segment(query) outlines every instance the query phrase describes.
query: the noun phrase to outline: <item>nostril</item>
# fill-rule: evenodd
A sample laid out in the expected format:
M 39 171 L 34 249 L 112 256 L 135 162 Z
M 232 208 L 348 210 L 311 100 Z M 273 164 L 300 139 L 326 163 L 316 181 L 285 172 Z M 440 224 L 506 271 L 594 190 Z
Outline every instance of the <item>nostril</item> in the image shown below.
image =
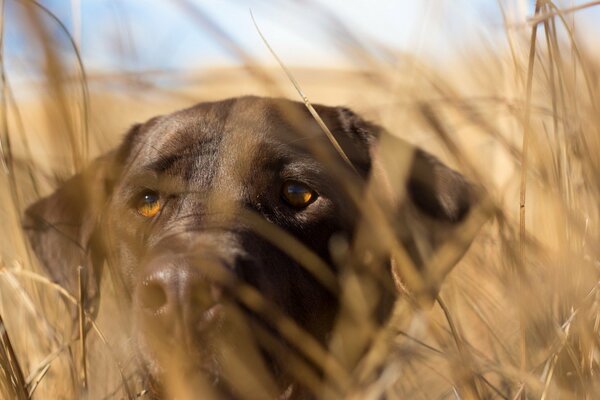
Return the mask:
M 205 282 L 196 282 L 189 287 L 189 291 L 187 306 L 187 311 L 188 321 L 197 332 L 201 332 L 206 330 L 213 326 L 216 321 L 220 320 L 223 315 L 223 307 L 222 288 L 204 281 Z
M 140 298 L 141 304 L 144 309 L 150 312 L 154 313 L 158 311 L 167 304 L 168 299 L 167 294 L 163 287 L 159 284 L 154 282 L 145 282 Z

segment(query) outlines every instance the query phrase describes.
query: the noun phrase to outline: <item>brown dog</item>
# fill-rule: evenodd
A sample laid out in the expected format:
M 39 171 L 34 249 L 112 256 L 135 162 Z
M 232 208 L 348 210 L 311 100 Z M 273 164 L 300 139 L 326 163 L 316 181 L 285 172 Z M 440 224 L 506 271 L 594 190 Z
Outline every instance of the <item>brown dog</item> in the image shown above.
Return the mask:
M 117 149 L 99 158 L 87 170 L 26 210 L 25 225 L 34 251 L 52 278 L 69 290 L 76 293 L 76 266 L 84 266 L 87 308 L 94 311 L 98 306 L 100 276 L 106 267 L 127 298 L 122 309 L 132 322 L 129 328 L 141 364 L 159 397 L 165 396 L 165 386 L 174 373 L 190 382 L 205 382 L 204 388 L 219 396 L 239 398 L 320 396 L 319 382 L 326 385 L 328 374 L 320 354 L 331 345 L 332 335 L 349 293 L 344 283 L 351 276 L 359 277 L 363 293 L 371 296 L 365 305 L 369 322 L 378 325 L 386 321 L 396 296 L 390 258 L 403 248 L 406 263 L 396 270 L 413 272 L 412 278 L 400 273 L 401 278 L 413 282 L 426 280 L 428 259 L 473 208 L 473 190 L 463 177 L 421 150 L 391 136 L 346 108 L 314 106 L 344 153 L 340 152 L 301 103 L 280 99 L 243 97 L 206 103 L 134 126 Z M 364 351 L 339 353 L 340 364 L 350 370 Z

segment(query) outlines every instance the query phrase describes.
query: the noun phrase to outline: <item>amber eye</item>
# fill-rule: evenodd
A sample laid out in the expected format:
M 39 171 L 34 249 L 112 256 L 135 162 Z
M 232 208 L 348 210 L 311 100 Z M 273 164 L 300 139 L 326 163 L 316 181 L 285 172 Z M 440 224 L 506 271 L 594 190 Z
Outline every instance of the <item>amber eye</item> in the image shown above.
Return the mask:
M 285 201 L 290 205 L 295 208 L 303 208 L 307 206 L 314 201 L 317 197 L 317 195 L 311 188 L 304 184 L 296 181 L 287 181 L 283 184 L 282 191 L 282 195 Z
M 138 213 L 144 217 L 151 218 L 157 215 L 161 208 L 160 197 L 158 193 L 153 191 L 148 190 L 142 193 L 137 201 L 135 206 Z

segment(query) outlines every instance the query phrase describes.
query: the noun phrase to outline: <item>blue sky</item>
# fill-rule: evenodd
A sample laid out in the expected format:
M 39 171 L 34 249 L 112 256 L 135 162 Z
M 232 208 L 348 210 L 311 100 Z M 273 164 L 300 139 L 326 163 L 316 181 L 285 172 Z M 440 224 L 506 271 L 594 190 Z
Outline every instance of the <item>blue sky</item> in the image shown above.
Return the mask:
M 292 65 L 326 66 L 356 64 L 352 56 L 344 53 L 342 43 L 352 34 L 372 49 L 378 44 L 399 52 L 411 52 L 441 60 L 481 45 L 501 45 L 505 40 L 498 0 L 279 0 L 189 0 L 190 8 L 182 7 L 180 2 L 172 0 L 39 0 L 56 15 L 78 40 L 86 67 L 92 71 L 153 70 L 157 69 L 184 70 L 211 65 L 236 65 L 241 61 L 225 48 L 193 14 L 198 11 L 207 16 L 248 54 L 263 63 L 274 62 L 253 27 L 249 12 L 251 8 L 267 39 L 286 63 Z M 8 0 L 5 21 L 6 58 L 8 69 L 20 74 L 34 64 L 41 51 L 25 34 L 18 0 Z M 508 0 L 502 2 L 525 15 L 531 15 L 532 0 Z M 69 45 L 54 22 L 48 22 L 51 31 L 61 44 L 65 55 L 69 57 Z M 585 22 L 597 28 L 600 24 L 600 11 L 585 11 Z M 342 21 L 347 31 L 334 31 L 332 19 Z M 565 3 L 579 3 L 569 0 Z

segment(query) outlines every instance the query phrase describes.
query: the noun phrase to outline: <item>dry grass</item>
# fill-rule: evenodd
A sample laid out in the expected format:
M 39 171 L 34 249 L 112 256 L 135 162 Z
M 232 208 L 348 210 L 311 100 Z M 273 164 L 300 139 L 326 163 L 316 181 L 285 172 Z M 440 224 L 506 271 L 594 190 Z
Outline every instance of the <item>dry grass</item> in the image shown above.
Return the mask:
M 332 70 L 290 69 L 311 102 L 347 105 L 386 126 L 392 132 L 431 151 L 487 189 L 491 199 L 481 212 L 490 218 L 463 259 L 446 280 L 433 307 L 415 305 L 407 296 L 399 298 L 391 324 L 383 330 L 364 334 L 372 349 L 354 370 L 330 368 L 331 398 L 378 399 L 384 393 L 391 399 L 473 398 L 532 399 L 594 399 L 599 391 L 600 324 L 600 208 L 600 62 L 579 46 L 569 18 L 548 1 L 537 1 L 537 25 L 506 29 L 510 49 L 482 49 L 442 69 L 410 56 L 387 53 L 396 63 L 383 62 L 350 38 L 352 56 L 360 58 L 361 69 Z M 20 225 L 25 205 L 46 194 L 93 158 L 116 145 L 129 124 L 197 102 L 250 93 L 298 98 L 297 92 L 280 69 L 262 68 L 197 10 L 189 13 L 207 33 L 217 36 L 247 67 L 238 69 L 218 68 L 173 76 L 113 74 L 82 77 L 56 50 L 48 32 L 57 22 L 46 19 L 34 3 L 25 2 L 23 21 L 43 52 L 44 83 L 28 89 L 28 96 L 18 96 L 2 69 L 0 196 L 0 316 L 0 398 L 73 398 L 143 398 L 147 388 L 141 386 L 129 341 L 115 327 L 121 327 L 110 281 L 103 282 L 104 300 L 84 347 L 73 332 L 69 309 L 78 305 L 77 293 L 70 294 L 40 276 L 26 244 Z M 452 258 L 452 247 L 442 249 L 433 261 L 443 267 Z M 87 360 L 87 389 L 82 389 L 82 360 Z M 154 85 L 158 78 L 177 80 L 166 87 Z M 468 236 L 475 227 L 466 225 L 463 234 Z M 352 281 L 343 289 L 352 292 Z M 81 323 L 87 318 L 80 308 Z

